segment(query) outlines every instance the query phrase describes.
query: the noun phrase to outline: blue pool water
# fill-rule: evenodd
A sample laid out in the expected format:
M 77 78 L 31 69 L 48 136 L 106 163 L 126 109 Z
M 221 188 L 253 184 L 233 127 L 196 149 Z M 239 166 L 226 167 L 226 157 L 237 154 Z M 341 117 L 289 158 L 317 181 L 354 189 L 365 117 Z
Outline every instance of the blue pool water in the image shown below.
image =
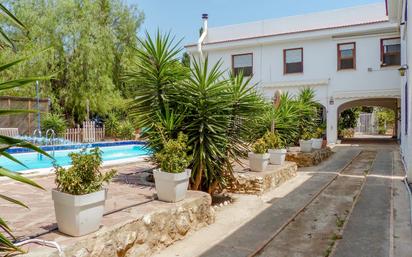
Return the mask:
M 16 158 L 28 167 L 25 167 L 21 165 L 11 161 L 4 157 L 0 157 L 0 166 L 12 171 L 19 172 L 23 172 L 27 170 L 49 168 L 53 166 L 52 159 L 34 152 L 26 153 L 11 154 Z M 132 158 L 149 154 L 149 151 L 143 146 L 145 145 L 122 145 L 106 147 L 100 147 L 102 153 L 102 157 L 103 161 L 108 161 L 119 160 L 123 159 Z M 71 160 L 68 154 L 72 152 L 78 152 L 82 149 L 73 149 L 71 150 L 67 150 L 55 151 L 54 157 L 58 165 L 62 166 L 71 165 Z M 48 152 L 50 154 L 52 153 Z

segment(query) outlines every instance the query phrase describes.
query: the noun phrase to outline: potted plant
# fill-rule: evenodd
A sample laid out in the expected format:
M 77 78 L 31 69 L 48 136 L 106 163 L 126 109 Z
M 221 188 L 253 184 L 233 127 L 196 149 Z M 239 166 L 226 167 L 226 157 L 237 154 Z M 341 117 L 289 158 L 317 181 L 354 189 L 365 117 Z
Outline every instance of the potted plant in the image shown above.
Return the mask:
M 269 162 L 270 164 L 281 165 L 284 163 L 287 152 L 287 150 L 284 143 L 281 139 L 277 133 L 268 132 L 264 135 L 264 139 L 266 143 L 268 150 L 269 156 Z
M 155 161 L 159 164 L 160 168 L 153 171 L 158 199 L 167 202 L 177 202 L 183 200 L 186 194 L 191 174 L 191 170 L 187 169 L 193 157 L 187 155 L 188 150 L 190 150 L 187 145 L 188 137 L 180 132 L 177 139 L 171 139 L 164 143 L 163 149 L 154 155 Z
M 100 167 L 102 160 L 100 148 L 95 148 L 88 151 L 84 149 L 78 153 L 73 153 L 69 154 L 72 161 L 72 166 L 66 169 L 55 165 L 56 182 L 57 188 L 52 190 L 52 198 L 54 202 L 55 213 L 59 231 L 72 236 L 82 236 L 98 230 L 103 216 L 106 197 L 106 191 L 103 187 L 103 184 L 107 183 L 115 176 L 116 172 L 114 169 L 106 173 L 100 173 Z
M 312 150 L 312 133 L 308 132 L 310 131 L 305 131 L 302 135 L 300 142 L 299 140 L 300 148 L 301 152 L 311 152 Z
M 249 164 L 251 171 L 260 172 L 265 171 L 269 161 L 269 155 L 267 152 L 267 146 L 265 141 L 262 137 L 261 139 L 259 139 L 253 144 L 252 148 L 252 152 L 249 152 L 248 156 L 249 158 Z
M 321 128 L 317 128 L 315 133 L 314 134 L 314 138 L 312 138 L 312 148 L 315 149 L 320 149 L 322 148 L 323 140 L 323 129 Z

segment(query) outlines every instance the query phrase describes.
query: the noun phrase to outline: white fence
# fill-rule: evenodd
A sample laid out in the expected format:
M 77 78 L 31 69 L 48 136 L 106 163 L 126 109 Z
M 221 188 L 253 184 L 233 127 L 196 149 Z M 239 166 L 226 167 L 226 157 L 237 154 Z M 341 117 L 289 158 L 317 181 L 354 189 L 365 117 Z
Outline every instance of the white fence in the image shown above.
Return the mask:
M 104 126 L 101 128 L 96 128 L 95 126 L 95 122 L 91 121 L 85 121 L 84 123 L 83 121 L 83 125 L 81 128 L 79 125 L 75 128 L 71 128 L 67 129 L 64 138 L 67 140 L 78 143 L 89 142 L 95 142 L 102 141 L 105 137 L 105 130 Z
M 17 128 L 0 128 L 0 135 L 10 137 L 14 137 L 19 136 L 19 129 Z

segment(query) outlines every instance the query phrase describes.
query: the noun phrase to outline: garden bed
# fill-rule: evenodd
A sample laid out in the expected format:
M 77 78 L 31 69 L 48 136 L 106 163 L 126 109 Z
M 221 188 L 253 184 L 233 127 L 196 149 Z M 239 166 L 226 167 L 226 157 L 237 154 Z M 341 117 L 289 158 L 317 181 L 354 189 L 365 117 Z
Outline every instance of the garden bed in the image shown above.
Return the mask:
M 312 150 L 312 151 L 308 153 L 300 152 L 297 147 L 297 149 L 290 149 L 287 154 L 286 156 L 286 160 L 289 161 L 294 162 L 296 163 L 298 167 L 307 167 L 314 166 L 320 163 L 331 156 L 334 152 L 328 147 L 317 150 Z
M 253 172 L 248 169 L 247 166 L 242 167 L 238 166 L 235 169 L 234 175 L 234 179 L 230 182 L 226 190 L 233 193 L 249 194 L 260 195 L 277 187 L 288 180 L 295 176 L 297 171 L 297 165 L 293 162 L 286 162 L 282 165 L 268 165 L 267 169 L 263 172 Z
M 211 199 L 209 194 L 201 192 L 189 191 L 186 198 L 182 201 L 177 203 L 168 203 L 155 201 L 142 205 L 130 208 L 114 213 L 103 218 L 103 225 L 97 232 L 81 237 L 69 237 L 57 232 L 52 232 L 39 238 L 42 239 L 56 241 L 63 249 L 65 256 L 100 257 L 149 256 L 198 229 L 214 222 L 215 215 L 211 203 Z M 29 253 L 21 256 L 28 257 L 59 257 L 57 250 L 43 246 L 30 245 Z

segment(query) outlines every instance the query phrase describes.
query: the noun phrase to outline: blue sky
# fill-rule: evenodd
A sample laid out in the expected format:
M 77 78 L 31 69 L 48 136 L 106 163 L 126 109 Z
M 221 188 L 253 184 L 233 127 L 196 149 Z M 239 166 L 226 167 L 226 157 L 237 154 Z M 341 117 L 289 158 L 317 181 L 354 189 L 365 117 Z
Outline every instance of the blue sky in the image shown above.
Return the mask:
M 146 17 L 139 34 L 146 30 L 153 34 L 159 27 L 161 31 L 167 31 L 171 30 L 179 39 L 184 37 L 183 44 L 192 43 L 197 41 L 199 28 L 202 26 L 201 13 L 209 13 L 209 27 L 212 27 L 272 18 L 287 16 L 347 7 L 372 3 L 383 2 L 385 0 L 248 0 L 250 1 L 242 0 L 125 0 L 131 4 L 137 4 L 139 8 L 144 11 Z

